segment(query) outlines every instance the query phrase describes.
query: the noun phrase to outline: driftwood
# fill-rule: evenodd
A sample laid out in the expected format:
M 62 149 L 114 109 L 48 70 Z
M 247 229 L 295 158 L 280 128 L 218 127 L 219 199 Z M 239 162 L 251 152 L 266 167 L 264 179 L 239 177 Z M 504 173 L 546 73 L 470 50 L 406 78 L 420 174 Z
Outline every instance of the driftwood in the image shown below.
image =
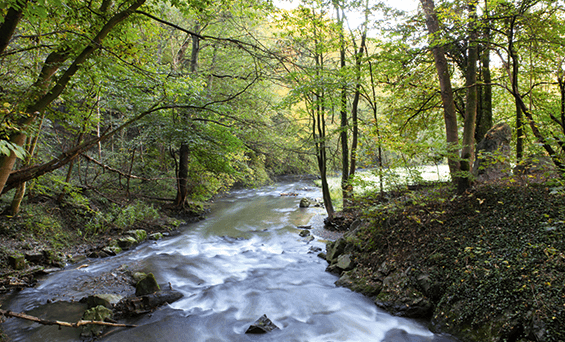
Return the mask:
M 27 320 L 39 323 L 45 325 L 56 325 L 60 326 L 76 328 L 87 325 L 99 325 L 115 327 L 129 327 L 127 328 L 137 327 L 136 325 L 116 323 L 102 321 L 80 320 L 78 322 L 72 323 L 62 321 L 54 320 L 56 321 L 46 320 L 32 316 L 22 313 L 18 313 L 6 310 L 0 309 L 0 315 L 7 317 L 13 317 Z

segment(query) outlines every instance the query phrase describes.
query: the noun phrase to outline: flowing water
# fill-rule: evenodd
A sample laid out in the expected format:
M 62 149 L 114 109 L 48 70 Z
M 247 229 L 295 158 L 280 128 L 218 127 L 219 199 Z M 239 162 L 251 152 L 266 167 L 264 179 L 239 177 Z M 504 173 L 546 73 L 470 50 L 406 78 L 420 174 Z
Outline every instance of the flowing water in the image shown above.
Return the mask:
M 183 293 L 184 298 L 155 312 L 128 320 L 138 328 L 114 328 L 96 341 L 203 341 L 302 341 L 306 342 L 323 341 L 455 341 L 447 337 L 433 334 L 419 322 L 392 316 L 377 308 L 371 300 L 349 290 L 335 286 L 336 276 L 325 272 L 327 263 L 313 251 L 317 247 L 325 249 L 325 244 L 318 239 L 309 243 L 297 234 L 296 226 L 309 224 L 318 225 L 324 210 L 317 208 L 302 209 L 297 206 L 301 197 L 318 198 L 320 193 L 308 183 L 299 180 L 260 189 L 235 191 L 215 203 L 208 219 L 184 227 L 179 235 L 155 242 L 142 244 L 137 248 L 106 259 L 87 260 L 88 267 L 70 266 L 41 280 L 38 286 L 23 290 L 4 304 L 3 309 L 23 312 L 53 320 L 78 321 L 85 305 L 68 301 L 79 299 L 92 291 L 92 280 L 124 265 L 135 265 L 145 271 L 154 273 L 158 281 Z M 6 334 L 14 341 L 80 341 L 79 331 L 71 328 L 58 328 L 12 318 L 2 325 Z M 265 335 L 245 335 L 246 329 L 264 313 L 280 328 Z M 299 193 L 296 197 L 279 196 L 288 192 Z

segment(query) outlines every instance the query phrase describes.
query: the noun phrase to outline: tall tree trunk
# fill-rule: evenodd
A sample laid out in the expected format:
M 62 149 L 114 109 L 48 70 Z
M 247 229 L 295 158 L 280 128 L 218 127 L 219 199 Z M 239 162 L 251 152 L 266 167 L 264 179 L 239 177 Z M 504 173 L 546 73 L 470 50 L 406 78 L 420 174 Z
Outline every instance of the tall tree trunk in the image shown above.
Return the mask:
M 339 3 L 339 1 L 335 1 L 334 4 L 336 11 L 339 28 L 340 50 L 341 91 L 340 100 L 340 135 L 342 158 L 341 157 L 342 167 L 342 173 L 341 182 L 343 205 L 343 210 L 350 206 L 350 199 L 352 195 L 352 189 L 349 183 L 349 152 L 348 129 L 347 100 L 347 82 L 345 78 L 346 57 L 345 52 L 345 44 L 343 24 L 344 18 L 344 14 L 341 10 Z
M 515 27 L 517 16 L 515 15 L 511 19 L 508 37 L 508 49 L 509 59 L 508 64 L 510 64 L 512 68 L 511 75 L 511 82 L 512 92 L 515 98 L 516 118 L 516 130 L 517 134 L 516 147 L 516 161 L 517 163 L 521 161 L 523 157 L 524 129 L 523 131 L 523 109 L 520 104 L 521 98 L 519 91 L 519 59 L 514 46 Z
M 350 164 L 350 168 L 349 172 L 350 176 L 354 175 L 356 171 L 357 158 L 358 138 L 359 131 L 358 122 L 358 106 L 360 98 L 361 88 L 361 70 L 362 56 L 365 48 L 366 40 L 366 31 L 364 31 L 362 35 L 359 49 L 355 57 L 355 64 L 356 79 L 355 90 L 353 99 L 352 104 L 351 114 L 352 124 L 352 140 L 351 145 Z
M 469 43 L 467 60 L 466 81 L 466 94 L 465 119 L 463 137 L 463 144 L 461 156 L 460 167 L 462 174 L 458 180 L 458 192 L 462 193 L 470 187 L 471 183 L 471 166 L 473 161 L 475 124 L 477 104 L 477 66 L 478 56 L 477 29 L 476 0 L 469 0 L 468 4 L 469 20 Z
M 481 68 L 480 73 L 483 84 L 478 89 L 478 101 L 477 122 L 475 136 L 476 144 L 480 143 L 490 128 L 492 128 L 493 123 L 492 108 L 492 88 L 491 81 L 492 83 L 490 68 L 490 47 L 489 43 L 490 39 L 490 31 L 487 27 L 484 32 L 486 43 L 481 55 Z
M 186 202 L 188 194 L 188 177 L 190 148 L 187 142 L 182 142 L 179 151 L 179 171 L 177 177 L 178 178 L 177 185 L 177 194 L 175 202 L 177 206 L 182 206 Z M 190 71 L 193 75 L 197 74 L 198 64 L 198 59 L 200 48 L 200 40 L 198 36 L 192 34 L 192 46 L 190 62 Z M 194 32 L 200 32 L 200 26 L 197 22 L 194 28 Z M 186 128 L 189 128 L 188 124 Z
M 58 79 L 54 86 L 48 91 L 44 91 L 51 81 L 54 73 L 58 70 L 60 66 L 68 57 L 68 51 L 57 51 L 50 54 L 47 58 L 44 66 L 35 84 L 41 90 L 37 100 L 27 107 L 26 111 L 28 117 L 18 122 L 18 126 L 22 132 L 32 123 L 37 116 L 44 112 L 45 108 L 51 104 L 63 91 L 84 62 L 91 56 L 93 52 L 100 48 L 102 42 L 114 27 L 134 13 L 147 0 L 137 0 L 125 10 L 114 15 L 100 30 L 88 46 L 86 46 L 62 75 Z M 12 152 L 9 156 L 3 156 L 0 160 L 0 193 L 2 193 L 5 185 L 16 161 L 16 154 Z M 10 136 L 10 141 L 14 144 L 21 146 L 25 143 L 26 137 L 24 133 L 17 133 Z M 51 63 L 50 58 L 55 60 Z
M 457 173 L 460 168 L 458 157 L 458 143 L 459 143 L 456 111 L 447 60 L 445 56 L 445 50 L 437 36 L 440 34 L 439 24 L 433 0 L 419 0 L 425 13 L 427 29 L 430 35 L 430 44 L 435 63 L 440 85 L 441 97 L 443 105 L 444 117 L 446 132 L 446 138 L 448 150 L 448 162 L 451 176 L 453 181 L 456 181 Z

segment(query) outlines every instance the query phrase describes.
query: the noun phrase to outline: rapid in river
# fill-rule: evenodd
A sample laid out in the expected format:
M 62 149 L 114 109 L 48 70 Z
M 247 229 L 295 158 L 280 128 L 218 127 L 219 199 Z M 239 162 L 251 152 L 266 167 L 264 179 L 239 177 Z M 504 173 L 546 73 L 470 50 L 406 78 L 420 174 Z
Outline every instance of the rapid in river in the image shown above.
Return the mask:
M 314 235 L 321 229 L 324 210 L 319 208 L 298 208 L 301 197 L 320 198 L 319 190 L 307 181 L 287 182 L 259 189 L 233 191 L 227 196 L 216 201 L 207 219 L 181 228 L 180 234 L 154 242 L 147 242 L 134 249 L 109 258 L 88 260 L 42 278 L 36 287 L 23 290 L 2 307 L 17 312 L 24 312 L 47 319 L 75 322 L 80 319 L 84 306 L 76 301 L 84 296 L 92 293 L 91 283 L 103 274 L 113 274 L 112 270 L 132 264 L 146 272 L 152 272 L 158 281 L 183 293 L 183 298 L 152 313 L 128 319 L 128 323 L 136 324 L 137 328 L 112 328 L 96 341 L 133 341 L 192 342 L 233 341 L 322 342 L 331 341 L 387 341 L 391 342 L 414 341 L 438 342 L 456 341 L 448 337 L 432 334 L 421 322 L 392 316 L 377 308 L 371 300 L 347 289 L 335 286 L 336 276 L 325 271 L 328 263 L 317 256 L 317 248 L 325 250 L 325 242 L 318 237 L 311 242 L 299 236 L 297 226 L 312 225 Z M 10 318 L 3 324 L 4 332 L 13 341 L 81 341 L 79 329 L 61 328 Z M 246 329 L 265 313 L 280 329 L 261 335 L 245 334 Z M 295 193 L 299 196 L 280 196 L 281 193 Z

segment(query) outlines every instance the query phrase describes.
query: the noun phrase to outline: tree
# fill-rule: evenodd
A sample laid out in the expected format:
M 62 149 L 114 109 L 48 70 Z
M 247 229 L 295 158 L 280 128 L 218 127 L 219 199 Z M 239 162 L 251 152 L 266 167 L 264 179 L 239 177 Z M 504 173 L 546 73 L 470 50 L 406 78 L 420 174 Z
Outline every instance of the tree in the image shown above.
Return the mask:
M 440 30 L 439 23 L 433 0 L 419 0 L 425 13 L 427 29 L 430 35 L 430 44 L 434 59 L 440 85 L 440 89 L 443 106 L 446 135 L 446 139 L 448 146 L 448 162 L 452 179 L 457 179 L 456 175 L 460 168 L 457 156 L 458 146 L 459 141 L 458 134 L 457 118 L 456 113 L 450 74 L 444 48 L 440 36 Z

